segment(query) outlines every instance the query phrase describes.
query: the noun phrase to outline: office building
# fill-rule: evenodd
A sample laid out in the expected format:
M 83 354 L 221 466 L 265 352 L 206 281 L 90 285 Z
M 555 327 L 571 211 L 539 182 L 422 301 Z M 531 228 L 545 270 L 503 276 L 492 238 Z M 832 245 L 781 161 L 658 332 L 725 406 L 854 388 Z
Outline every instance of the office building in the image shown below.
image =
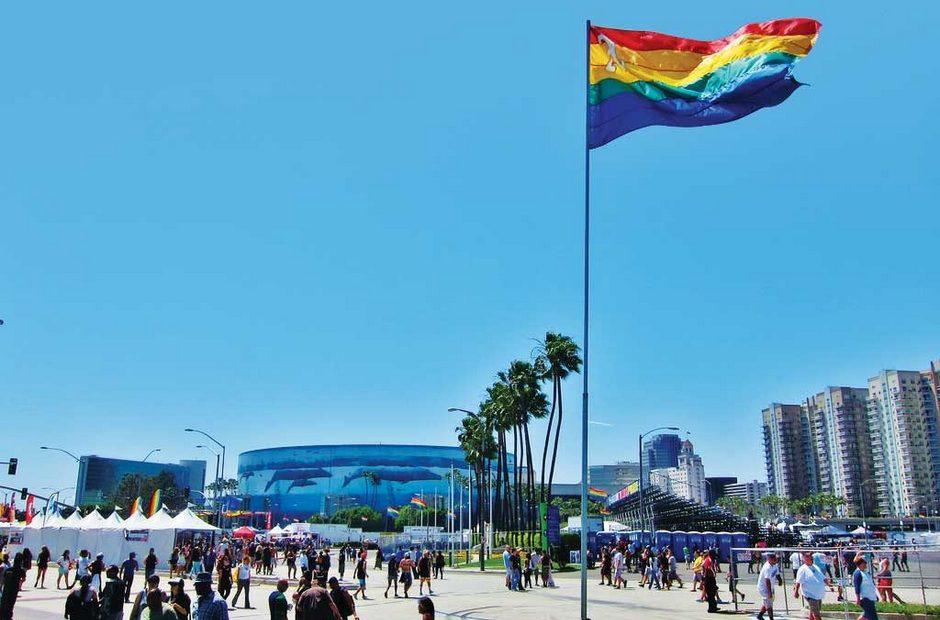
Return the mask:
M 940 494 L 940 439 L 938 435 L 937 370 L 934 362 L 928 372 L 885 370 L 868 380 L 868 417 L 871 430 L 871 443 L 877 492 L 877 506 L 881 515 L 909 515 L 937 511 Z
M 715 504 L 720 498 L 725 496 L 727 486 L 738 482 L 737 477 L 706 477 L 706 487 L 708 502 L 709 506 Z
M 650 473 L 650 484 L 658 486 L 665 491 L 701 504 L 707 504 L 707 496 L 703 464 L 700 456 L 694 453 L 693 444 L 687 440 L 682 442 L 677 459 L 677 466 L 673 467 L 652 469 Z
M 817 471 L 810 427 L 810 419 L 804 405 L 773 403 L 762 412 L 765 459 L 769 492 L 788 499 L 799 499 L 817 491 L 816 479 Z
M 754 480 L 750 482 L 737 483 L 729 484 L 724 487 L 724 495 L 727 497 L 737 497 L 743 499 L 746 503 L 754 505 L 758 503 L 762 497 L 768 495 L 768 484 Z
M 649 480 L 649 472 L 654 469 L 678 467 L 678 456 L 682 446 L 682 442 L 679 436 L 675 434 L 658 434 L 644 441 L 642 445 L 643 455 L 643 474 L 645 480 Z
M 96 504 L 101 505 L 106 504 L 119 483 L 126 475 L 135 475 L 145 477 L 153 477 L 165 472 L 172 475 L 177 486 L 181 489 L 188 487 L 192 490 L 203 492 L 205 483 L 206 462 L 202 460 L 186 460 L 177 464 L 109 458 L 94 455 L 80 457 L 75 497 L 76 505 Z

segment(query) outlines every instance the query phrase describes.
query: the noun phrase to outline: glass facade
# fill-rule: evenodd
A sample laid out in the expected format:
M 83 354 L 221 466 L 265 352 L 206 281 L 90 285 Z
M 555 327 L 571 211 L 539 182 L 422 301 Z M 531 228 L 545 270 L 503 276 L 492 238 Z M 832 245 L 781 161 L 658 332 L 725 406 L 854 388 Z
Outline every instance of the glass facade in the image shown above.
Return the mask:
M 126 475 L 140 475 L 145 477 L 156 476 L 165 471 L 172 474 L 178 486 L 182 488 L 187 486 L 196 491 L 203 491 L 205 480 L 206 461 L 197 460 L 183 461 L 179 464 L 148 462 L 93 456 L 81 456 L 79 464 L 78 480 L 76 486 L 76 505 L 104 503 L 120 481 Z
M 369 444 L 365 445 L 325 445 L 282 447 L 249 451 L 240 454 L 238 463 L 239 491 L 248 509 L 259 511 L 271 511 L 276 519 L 305 519 L 314 514 L 331 514 L 342 508 L 366 505 L 384 514 L 388 507 L 398 507 L 408 503 L 414 495 L 423 495 L 430 506 L 437 495 L 442 507 L 449 494 L 449 483 L 446 477 L 452 467 L 467 476 L 467 465 L 463 451 L 459 447 Z

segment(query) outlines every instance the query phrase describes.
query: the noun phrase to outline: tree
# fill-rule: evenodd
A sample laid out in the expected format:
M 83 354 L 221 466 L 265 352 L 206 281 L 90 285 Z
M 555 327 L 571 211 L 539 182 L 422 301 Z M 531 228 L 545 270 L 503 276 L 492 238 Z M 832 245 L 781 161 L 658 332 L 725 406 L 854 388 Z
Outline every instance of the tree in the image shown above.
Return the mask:
M 383 516 L 372 508 L 367 506 L 357 506 L 339 510 L 330 517 L 329 522 L 334 523 L 342 524 L 348 527 L 361 528 L 368 531 L 381 531 L 383 528 Z
M 107 503 L 111 506 L 119 506 L 126 510 L 125 516 L 129 516 L 131 506 L 139 496 L 142 502 L 142 506 L 146 507 L 155 490 L 159 489 L 161 493 L 161 504 L 171 511 L 178 511 L 184 509 L 187 503 L 183 490 L 177 483 L 172 473 L 168 471 L 163 471 L 154 476 L 143 476 L 136 474 L 126 474 L 118 483 L 112 492 L 107 498 Z
M 763 497 L 759 500 L 759 504 L 763 507 L 765 507 L 770 515 L 775 517 L 780 515 L 780 512 L 787 506 L 787 500 L 775 494 L 771 494 Z
M 752 505 L 747 503 L 744 499 L 739 497 L 723 496 L 716 501 L 717 505 L 734 514 L 744 516 L 753 509 Z
M 551 497 L 551 486 L 553 482 L 563 415 L 562 383 L 572 372 L 579 373 L 582 362 L 577 344 L 569 337 L 553 332 L 547 332 L 544 339 L 537 348 L 538 353 L 535 366 L 543 381 L 551 381 L 552 385 L 551 405 L 543 450 L 541 470 L 541 489 L 540 498 L 545 501 Z M 549 443 L 553 445 L 547 487 L 545 483 L 545 472 Z M 552 442 L 552 424 L 555 419 L 554 441 Z

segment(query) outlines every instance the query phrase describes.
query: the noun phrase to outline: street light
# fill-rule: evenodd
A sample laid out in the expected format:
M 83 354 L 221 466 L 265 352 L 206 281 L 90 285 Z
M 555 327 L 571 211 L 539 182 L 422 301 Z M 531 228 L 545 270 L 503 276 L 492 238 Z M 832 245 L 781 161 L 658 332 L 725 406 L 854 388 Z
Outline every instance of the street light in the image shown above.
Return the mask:
M 161 452 L 163 450 L 160 448 L 157 448 L 153 449 L 143 458 L 141 462 L 146 462 L 150 456 L 157 452 Z
M 220 468 L 220 453 L 214 450 L 210 447 L 205 445 L 200 444 L 195 446 L 197 448 L 205 449 L 216 456 L 216 462 L 215 485 L 214 495 L 217 498 L 219 492 Z
M 484 425 L 484 433 L 481 448 L 481 469 L 482 471 L 485 458 L 490 426 L 488 420 L 476 412 L 460 408 L 452 407 L 447 410 L 452 413 L 457 412 L 464 413 L 478 421 L 482 421 Z M 489 508 L 489 515 L 490 531 L 492 532 L 493 525 L 492 504 L 492 486 L 490 478 L 490 473 L 486 471 L 487 501 Z M 478 515 L 478 519 L 481 523 L 480 532 L 480 571 L 485 571 L 485 561 L 484 552 L 485 548 L 484 535 L 482 524 L 482 515 Z M 492 550 L 492 543 L 490 542 L 490 553 Z M 470 509 L 468 505 L 468 513 Z
M 56 447 L 40 446 L 40 450 L 48 450 L 61 452 L 73 458 L 76 462 L 80 462 L 79 458 L 70 452 L 64 449 Z
M 679 431 L 679 427 L 667 426 L 661 426 L 639 434 L 638 441 L 639 463 L 640 468 L 639 485 L 639 503 L 641 519 L 641 528 L 645 519 L 645 513 L 643 503 L 643 477 L 643 449 L 642 445 L 644 437 L 651 434 L 662 430 Z M 654 521 L 655 517 L 651 510 L 650 521 L 650 538 L 651 542 L 655 543 Z
M 222 451 L 221 462 L 221 479 L 224 479 L 225 459 L 225 455 L 226 453 L 225 446 L 213 437 L 204 431 L 197 429 L 189 428 L 185 428 L 184 431 L 198 433 L 204 436 L 220 447 Z M 222 515 L 221 504 L 219 506 L 219 518 L 217 524 L 220 528 L 222 523 L 221 519 Z

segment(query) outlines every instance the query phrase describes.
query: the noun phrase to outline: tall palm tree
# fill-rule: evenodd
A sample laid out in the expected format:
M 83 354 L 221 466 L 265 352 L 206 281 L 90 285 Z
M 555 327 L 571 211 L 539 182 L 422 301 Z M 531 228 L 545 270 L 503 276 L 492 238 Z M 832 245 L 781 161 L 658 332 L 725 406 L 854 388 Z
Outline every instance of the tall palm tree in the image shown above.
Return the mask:
M 464 450 L 468 464 L 472 467 L 477 481 L 477 513 L 481 524 L 485 513 L 487 499 L 485 491 L 488 466 L 495 453 L 495 443 L 492 437 L 492 426 L 483 414 L 483 404 L 481 403 L 480 413 L 466 416 L 461 420 L 461 425 L 455 429 L 460 447 Z
M 540 496 L 541 501 L 551 502 L 551 490 L 557 458 L 558 445 L 563 418 L 562 382 L 573 372 L 579 374 L 582 362 L 578 345 L 569 337 L 553 332 L 547 332 L 543 341 L 538 344 L 535 368 L 542 380 L 552 382 L 552 392 L 551 407 L 543 451 L 541 469 L 541 478 L 542 484 Z M 545 484 L 545 474 L 549 443 L 553 444 L 547 488 Z M 554 441 L 552 442 L 552 424 L 555 420 Z
M 539 376 L 532 363 L 516 360 L 511 363 L 508 371 L 499 373 L 498 379 L 507 386 L 508 406 L 511 410 L 511 417 L 514 428 L 515 482 L 517 528 L 523 522 L 530 528 L 534 523 L 534 513 L 530 503 L 534 496 L 534 470 L 529 429 L 529 421 L 544 418 L 548 412 L 548 401 L 539 384 Z M 521 467 L 524 462 L 525 468 L 525 480 L 523 484 Z

